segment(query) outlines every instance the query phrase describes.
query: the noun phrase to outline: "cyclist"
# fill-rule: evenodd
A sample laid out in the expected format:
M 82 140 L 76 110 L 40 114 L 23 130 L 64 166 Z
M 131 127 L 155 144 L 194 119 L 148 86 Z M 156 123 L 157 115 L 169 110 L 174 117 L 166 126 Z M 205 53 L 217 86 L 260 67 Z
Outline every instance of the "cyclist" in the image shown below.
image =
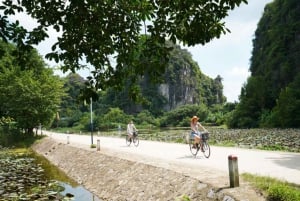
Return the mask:
M 191 119 L 190 128 L 191 126 L 191 139 L 195 139 L 194 140 L 193 148 L 196 148 L 197 146 L 197 144 L 199 144 L 201 140 L 201 134 L 204 133 L 200 131 L 200 129 L 205 132 L 207 132 L 207 130 L 202 126 L 200 122 L 198 122 L 199 118 L 197 116 L 193 116 Z M 201 146 L 201 149 L 203 152 L 202 148 Z
M 127 132 L 129 139 L 130 142 L 131 140 L 133 137 L 133 136 L 137 134 L 137 130 L 138 131 L 133 123 L 132 119 L 128 124 L 127 127 Z

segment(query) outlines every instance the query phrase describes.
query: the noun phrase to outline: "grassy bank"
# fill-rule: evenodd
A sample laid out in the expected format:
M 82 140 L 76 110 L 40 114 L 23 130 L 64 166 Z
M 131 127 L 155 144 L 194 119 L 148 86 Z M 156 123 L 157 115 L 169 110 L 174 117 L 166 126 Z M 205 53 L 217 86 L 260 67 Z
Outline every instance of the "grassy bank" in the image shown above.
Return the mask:
M 261 192 L 262 192 L 267 199 L 269 201 L 299 201 L 300 199 L 300 186 L 286 182 L 281 181 L 273 178 L 267 177 L 258 176 L 246 173 L 245 173 L 241 175 L 243 179 L 250 182 L 251 184 Z

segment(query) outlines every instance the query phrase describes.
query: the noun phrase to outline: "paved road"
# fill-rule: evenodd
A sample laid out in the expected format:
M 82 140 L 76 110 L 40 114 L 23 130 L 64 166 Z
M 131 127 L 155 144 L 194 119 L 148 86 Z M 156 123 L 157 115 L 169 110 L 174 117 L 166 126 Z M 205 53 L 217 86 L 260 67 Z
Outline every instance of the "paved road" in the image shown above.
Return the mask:
M 140 140 L 140 144 L 137 148 L 132 145 L 129 148 L 125 143 L 125 138 L 94 136 L 93 139 L 94 144 L 97 144 L 97 140 L 100 139 L 100 151 L 107 151 L 116 156 L 120 156 L 130 158 L 135 158 L 141 162 L 153 165 L 172 169 L 180 167 L 189 167 L 191 171 L 195 168 L 200 168 L 228 175 L 228 156 L 232 154 L 238 156 L 238 165 L 239 173 L 250 173 L 265 176 L 269 176 L 297 184 L 300 184 L 300 154 L 296 153 L 282 152 L 266 151 L 250 149 L 232 148 L 211 146 L 211 156 L 208 160 L 199 152 L 196 158 L 191 155 L 188 145 L 184 144 L 157 142 Z M 45 131 L 43 132 L 52 138 L 60 141 L 66 143 L 69 137 L 69 144 L 73 146 L 83 146 L 88 147 L 91 143 L 91 136 L 71 134 L 59 134 Z

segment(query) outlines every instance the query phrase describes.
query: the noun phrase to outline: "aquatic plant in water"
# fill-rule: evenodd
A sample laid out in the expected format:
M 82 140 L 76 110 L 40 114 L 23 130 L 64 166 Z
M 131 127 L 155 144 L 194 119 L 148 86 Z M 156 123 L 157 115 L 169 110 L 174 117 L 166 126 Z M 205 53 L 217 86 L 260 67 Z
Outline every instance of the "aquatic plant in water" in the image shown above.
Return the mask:
M 39 165 L 35 163 L 35 159 L 26 155 L 22 155 L 11 153 L 8 149 L 0 148 L 0 201 L 33 200 L 70 200 L 72 197 L 72 195 L 68 196 L 63 196 L 59 193 L 65 189 L 56 181 L 46 180 L 43 168 Z

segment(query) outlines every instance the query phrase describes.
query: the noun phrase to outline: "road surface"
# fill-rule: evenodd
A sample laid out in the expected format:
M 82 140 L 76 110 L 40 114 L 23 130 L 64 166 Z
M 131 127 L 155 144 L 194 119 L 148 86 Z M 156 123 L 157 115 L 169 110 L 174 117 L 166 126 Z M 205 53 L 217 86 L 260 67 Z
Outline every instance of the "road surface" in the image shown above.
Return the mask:
M 198 172 L 193 170 L 193 168 L 198 169 L 208 170 L 215 173 L 214 177 L 218 179 L 218 175 L 223 174 L 228 175 L 228 155 L 234 155 L 238 157 L 238 165 L 239 173 L 249 173 L 264 176 L 268 176 L 300 185 L 300 153 L 296 153 L 272 151 L 226 147 L 211 146 L 211 155 L 209 159 L 205 158 L 201 152 L 198 153 L 197 157 L 192 156 L 187 144 L 170 143 L 150 141 L 140 140 L 140 143 L 138 147 L 132 146 L 127 146 L 124 138 L 96 136 L 92 138 L 95 145 L 100 139 L 100 151 L 104 151 L 118 157 L 118 156 L 130 159 L 134 159 L 147 164 L 166 168 L 179 170 L 182 166 L 182 170 Z M 52 133 L 44 130 L 43 133 L 54 139 L 64 143 L 68 143 L 73 146 L 81 147 L 89 147 L 91 144 L 91 135 L 64 134 Z

